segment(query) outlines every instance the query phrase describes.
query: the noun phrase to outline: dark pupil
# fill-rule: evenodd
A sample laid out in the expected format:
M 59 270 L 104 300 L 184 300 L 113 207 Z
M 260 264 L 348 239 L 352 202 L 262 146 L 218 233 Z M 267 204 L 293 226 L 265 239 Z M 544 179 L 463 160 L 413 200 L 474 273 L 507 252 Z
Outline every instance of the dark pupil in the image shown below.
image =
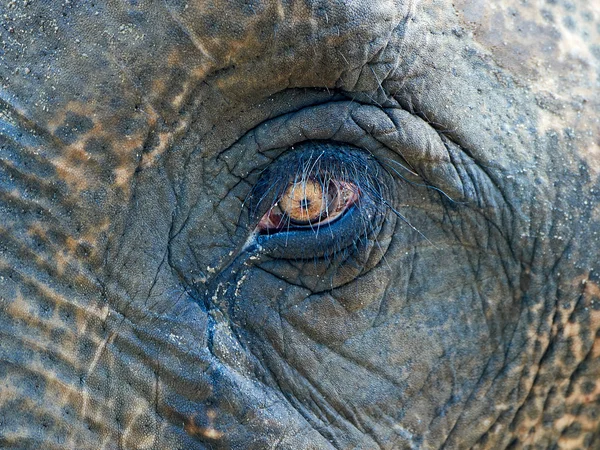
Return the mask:
M 305 198 L 300 201 L 300 208 L 303 209 L 308 210 L 310 206 L 311 201 L 309 199 Z

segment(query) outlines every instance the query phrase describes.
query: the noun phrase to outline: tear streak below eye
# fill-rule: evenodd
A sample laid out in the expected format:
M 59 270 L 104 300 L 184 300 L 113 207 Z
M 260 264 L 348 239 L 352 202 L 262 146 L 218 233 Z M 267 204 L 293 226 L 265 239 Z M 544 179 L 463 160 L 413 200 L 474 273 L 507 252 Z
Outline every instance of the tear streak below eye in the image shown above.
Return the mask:
M 313 179 L 304 180 L 290 183 L 283 194 L 262 218 L 257 226 L 256 232 L 263 233 L 275 232 L 285 228 L 298 228 L 320 226 L 334 221 L 359 199 L 359 189 L 355 184 L 347 181 L 332 180 L 325 184 Z

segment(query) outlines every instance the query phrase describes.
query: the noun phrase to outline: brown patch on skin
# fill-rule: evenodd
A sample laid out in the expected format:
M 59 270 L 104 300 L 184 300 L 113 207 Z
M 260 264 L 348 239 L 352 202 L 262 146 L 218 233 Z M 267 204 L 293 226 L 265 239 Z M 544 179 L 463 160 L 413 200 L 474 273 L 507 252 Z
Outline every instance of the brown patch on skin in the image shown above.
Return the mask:
M 77 192 L 82 192 L 88 188 L 89 186 L 86 180 L 86 177 L 77 172 L 67 165 L 60 163 L 56 166 L 56 173 L 60 180 L 64 181 L 68 184 L 71 189 Z
M 169 132 L 170 133 L 160 133 L 158 137 L 159 144 L 154 147 L 152 151 L 143 155 L 141 163 L 141 167 L 146 168 L 153 166 L 160 157 L 169 149 L 173 139 L 173 133 Z M 181 132 L 187 129 L 187 122 L 181 122 L 178 127 L 177 132 Z
M 86 257 L 95 258 L 99 249 L 95 247 L 94 243 L 97 236 L 107 232 L 110 228 L 110 219 L 106 218 L 94 228 L 87 231 L 86 235 L 78 237 L 67 236 L 65 240 L 55 251 L 51 263 L 55 268 L 57 276 L 63 276 L 68 267 L 78 267 L 81 263 L 82 257 Z M 50 241 L 47 231 L 44 224 L 40 222 L 33 222 L 28 229 L 28 235 L 39 239 L 44 242 Z M 42 255 L 38 255 L 38 263 L 45 265 L 50 262 L 43 259 Z
M 181 93 L 176 95 L 171 101 L 171 106 L 175 109 L 179 109 L 181 108 L 183 103 L 187 97 L 187 95 L 186 95 L 189 91 L 191 83 L 190 81 L 184 81 L 182 84 L 182 88 Z
M 167 84 L 167 80 L 159 78 L 152 80 L 151 92 L 151 96 L 154 98 L 160 98 L 161 94 L 165 92 L 168 89 Z
M 600 411 L 600 380 L 595 376 L 600 355 L 600 309 L 597 305 L 600 301 L 600 286 L 585 277 L 580 277 L 574 280 L 572 288 L 574 292 L 580 291 L 579 299 L 573 302 L 570 308 L 560 307 L 562 320 L 553 323 L 551 337 L 536 337 L 545 349 L 544 356 L 539 366 L 529 368 L 532 376 L 537 382 L 526 388 L 531 390 L 527 400 L 535 414 L 521 416 L 515 432 L 523 446 L 539 444 L 547 441 L 549 435 L 554 435 L 561 449 L 576 449 L 587 448 L 584 441 L 598 431 L 597 415 Z M 594 382 L 593 390 L 589 388 L 590 381 Z M 589 411 L 596 415 L 585 415 Z M 551 384 L 547 384 L 549 379 L 553 380 Z
M 82 236 L 78 242 L 81 245 L 88 245 L 94 247 L 92 251 L 97 250 L 93 244 L 97 236 L 108 232 L 111 226 L 111 221 L 109 217 L 104 217 L 101 222 L 97 223 L 93 230 L 88 230 L 88 232 Z
M 76 142 L 65 147 L 59 156 L 53 160 L 59 178 L 67 183 L 73 192 L 81 192 L 87 189 L 93 189 L 105 184 L 106 180 L 96 174 L 98 169 L 103 168 L 107 164 L 98 158 L 111 156 L 119 165 L 112 170 L 119 175 L 115 187 L 126 188 L 131 181 L 135 167 L 131 163 L 131 155 L 141 151 L 145 136 L 128 136 L 124 138 L 114 134 L 111 129 L 104 128 L 100 123 L 96 123 L 92 129 L 78 138 Z M 103 139 L 112 151 L 110 155 L 93 155 L 86 151 L 86 145 L 94 139 Z
M 28 319 L 30 315 L 29 312 L 30 306 L 25 299 L 19 289 L 13 297 L 6 310 L 7 313 L 12 314 L 12 317 L 19 319 Z
M 591 328 L 595 330 L 600 329 L 600 286 L 594 282 L 590 281 L 589 278 L 583 278 L 580 282 L 583 287 L 583 294 L 585 301 L 585 307 L 589 308 L 590 312 L 591 322 Z
M 48 333 L 56 329 L 61 329 L 66 332 L 72 334 L 76 332 L 80 335 L 84 334 L 87 324 L 91 318 L 102 319 L 105 315 L 102 310 L 96 308 L 79 306 L 71 302 L 45 286 L 38 286 L 40 293 L 44 299 L 51 301 L 55 311 L 49 319 L 41 318 L 36 314 L 31 314 L 32 304 L 27 301 L 19 290 L 8 306 L 6 310 L 14 319 L 22 319 L 30 326 Z M 57 311 L 61 308 L 70 311 L 75 317 L 76 327 L 66 327 L 59 315 Z
M 349 68 L 349 59 L 357 57 L 366 61 L 387 45 L 393 28 L 405 17 L 410 7 L 399 3 L 395 9 L 390 2 L 358 2 L 349 7 L 343 3 L 330 3 L 294 2 L 287 4 L 280 2 L 267 2 L 260 4 L 260 10 L 248 14 L 246 3 L 202 2 L 191 2 L 181 7 L 171 6 L 170 12 L 192 41 L 205 62 L 203 76 L 212 72 L 215 76 L 215 85 L 225 98 L 238 100 L 259 99 L 286 88 L 322 86 L 337 87 L 350 90 L 352 86 L 340 86 L 340 78 L 344 72 L 357 68 Z M 359 56 L 350 54 L 361 46 L 362 42 L 368 50 Z M 216 33 L 215 29 L 229 31 Z
M 68 112 L 71 112 L 81 116 L 90 118 L 94 117 L 94 111 L 91 104 L 78 102 L 79 101 L 69 101 L 62 109 L 53 111 L 53 113 L 46 125 L 47 129 L 50 133 L 55 134 L 59 127 L 66 121 Z
M 42 225 L 42 224 L 38 222 L 34 222 L 30 227 L 27 233 L 31 236 L 35 236 L 40 238 L 43 240 L 47 240 L 47 234 L 46 230 Z
M 586 448 L 585 439 L 588 434 L 596 433 L 598 429 L 598 422 L 597 417 L 590 417 L 580 413 L 589 405 L 597 413 L 600 409 L 600 380 L 596 380 L 594 390 L 588 393 L 584 387 L 585 383 L 596 379 L 585 372 L 584 368 L 584 374 L 579 374 L 577 370 L 565 382 L 568 386 L 567 392 L 572 392 L 565 400 L 566 409 L 572 411 L 554 423 L 554 427 L 562 431 L 562 435 L 558 442 L 561 448 L 569 449 Z M 572 338 L 573 342 L 572 350 L 579 362 L 577 368 L 578 370 L 584 361 L 599 361 L 600 351 L 600 336 L 598 332 L 600 328 L 600 310 L 593 305 L 600 302 L 600 286 L 586 278 L 576 281 L 583 289 L 581 300 L 581 306 L 589 315 L 590 327 L 583 327 L 581 321 L 572 323 L 569 321 L 565 326 L 565 336 Z M 584 341 L 589 339 L 593 341 L 591 348 L 586 348 Z
M 6 311 L 16 319 L 22 320 L 28 324 L 28 326 L 36 329 L 38 334 L 37 338 L 33 338 L 24 336 L 20 336 L 20 343 L 27 348 L 35 350 L 35 355 L 43 355 L 51 352 L 54 358 L 59 360 L 71 366 L 76 370 L 80 370 L 82 362 L 77 359 L 77 355 L 74 350 L 78 339 L 78 335 L 65 328 L 57 313 L 54 313 L 50 319 L 41 319 L 31 311 L 32 306 L 19 290 Z M 59 346 L 55 345 L 51 338 L 51 332 L 58 329 L 64 329 L 64 334 Z M 44 373 L 44 367 L 41 367 L 37 361 L 30 361 L 30 364 L 42 374 Z M 39 338 L 43 335 L 43 339 Z
M 191 96 L 213 67 L 212 63 L 207 65 L 205 61 L 194 68 L 189 68 L 189 62 L 177 49 L 167 54 L 168 66 L 172 73 L 186 73 L 186 78 L 179 78 L 168 73 L 164 78 L 157 78 L 152 81 L 152 86 L 147 99 L 148 107 L 145 113 L 149 127 L 154 128 L 160 120 L 168 121 L 168 117 L 175 117 L 168 130 L 158 132 L 157 142 L 149 152 L 143 154 L 140 164 L 141 169 L 153 166 L 169 149 L 174 140 L 187 131 L 191 120 L 187 114 L 182 112 L 186 107 L 186 103 L 190 101 Z M 117 185 L 125 184 L 128 179 L 123 176 L 123 171 L 119 170 L 118 177 L 120 181 Z M 165 111 L 165 107 L 170 111 Z
M 114 205 L 128 200 L 136 168 L 147 138 L 148 130 L 156 124 L 158 116 L 148 105 L 146 110 L 131 110 L 131 116 L 123 117 L 124 112 L 110 117 L 103 113 L 103 105 L 90 102 L 86 104 L 70 101 L 64 109 L 57 109 L 46 127 L 56 136 L 56 149 L 49 148 L 49 158 L 55 171 L 57 181 L 62 181 L 66 188 L 64 203 L 69 205 L 69 209 L 83 216 L 89 215 L 85 211 L 91 210 L 97 215 L 110 204 Z M 70 264 L 75 268 L 85 257 L 98 258 L 102 249 L 97 246 L 103 240 L 111 225 L 111 217 L 96 217 L 95 223 L 83 225 L 65 246 L 56 249 L 54 262 L 60 276 Z M 79 129 L 71 124 L 73 120 L 79 120 L 88 126 Z M 75 130 L 71 136 L 70 130 Z
M 214 440 L 220 439 L 224 434 L 213 427 L 214 421 L 216 417 L 216 412 L 210 409 L 207 413 L 207 417 L 209 425 L 207 427 L 197 426 L 196 421 L 197 414 L 194 414 L 190 417 L 185 419 L 184 426 L 184 431 L 191 435 L 195 435 Z

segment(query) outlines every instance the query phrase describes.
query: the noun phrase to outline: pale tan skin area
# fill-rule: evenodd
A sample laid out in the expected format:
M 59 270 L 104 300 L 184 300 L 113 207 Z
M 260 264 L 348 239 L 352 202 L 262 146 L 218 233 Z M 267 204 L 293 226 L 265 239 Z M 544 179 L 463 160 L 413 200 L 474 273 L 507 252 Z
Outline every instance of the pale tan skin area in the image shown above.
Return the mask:
M 548 96 L 555 105 L 578 103 L 579 107 L 556 107 L 546 110 L 540 131 L 547 131 L 557 126 L 574 128 L 584 139 L 579 148 L 580 153 L 585 157 L 595 174 L 600 170 L 600 145 L 597 137 L 600 133 L 600 121 L 598 114 L 597 80 L 600 61 L 594 50 L 600 41 L 600 30 L 597 25 L 600 18 L 600 5 L 596 2 L 549 2 L 545 1 L 523 2 L 516 0 L 490 3 L 477 0 L 457 0 L 455 4 L 460 19 L 475 41 L 484 47 L 498 65 L 506 69 L 534 92 Z

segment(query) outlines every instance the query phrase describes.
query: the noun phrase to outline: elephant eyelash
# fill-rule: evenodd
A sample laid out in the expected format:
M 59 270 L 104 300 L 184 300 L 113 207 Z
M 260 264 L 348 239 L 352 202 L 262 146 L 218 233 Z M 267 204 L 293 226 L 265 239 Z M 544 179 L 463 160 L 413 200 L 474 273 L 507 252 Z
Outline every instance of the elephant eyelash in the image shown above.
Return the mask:
M 261 172 L 257 181 L 244 202 L 249 214 L 248 230 L 249 234 L 244 248 L 252 248 L 256 244 L 274 258 L 305 260 L 309 259 L 331 261 L 336 258 L 343 259 L 360 248 L 368 248 L 370 242 L 379 247 L 378 234 L 384 219 L 388 214 L 395 216 L 432 245 L 431 241 L 400 210 L 394 195 L 397 191 L 398 183 L 416 187 L 422 186 L 400 175 L 398 167 L 394 167 L 390 161 L 382 161 L 370 153 L 347 144 L 309 141 L 290 149 Z M 310 215 L 308 207 L 303 213 L 301 209 L 303 199 L 317 200 L 318 206 Z M 290 203 L 296 206 L 295 214 L 290 208 Z
M 254 248 L 254 242 L 266 253 L 277 259 L 308 260 L 330 262 L 334 259 L 342 259 L 373 241 L 376 245 L 378 230 L 390 202 L 385 200 L 391 180 L 374 156 L 350 145 L 317 141 L 303 143 L 285 153 L 264 169 L 244 202 L 249 215 L 248 229 L 249 235 L 244 248 Z M 307 198 L 317 201 L 318 205 L 311 214 L 301 211 L 301 202 Z M 290 208 L 291 204 L 296 206 L 295 211 Z
M 377 179 L 378 172 L 370 173 L 366 160 L 360 160 L 354 155 L 338 150 L 338 154 L 333 157 L 325 151 L 315 152 L 293 159 L 281 169 L 288 173 L 273 176 L 277 169 L 269 169 L 249 195 L 254 204 L 250 212 L 251 216 L 260 217 L 254 231 L 267 234 L 307 228 L 317 232 L 320 227 L 333 223 L 354 207 L 360 207 L 361 199 L 366 196 L 379 200 L 383 206 L 382 185 Z M 298 212 L 290 209 L 289 202 L 307 200 L 320 202 L 323 207 L 316 216 L 311 216 L 307 204 L 305 217 L 298 217 Z M 302 205 L 298 204 L 300 210 Z

